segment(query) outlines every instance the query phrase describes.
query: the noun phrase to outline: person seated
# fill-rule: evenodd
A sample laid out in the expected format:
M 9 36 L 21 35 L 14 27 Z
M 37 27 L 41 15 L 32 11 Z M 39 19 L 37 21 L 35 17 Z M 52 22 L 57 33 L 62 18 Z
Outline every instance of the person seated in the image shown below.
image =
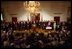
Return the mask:
M 7 40 L 3 42 L 3 48 L 8 48 L 9 46 L 9 41 Z
M 65 42 L 65 41 L 60 38 L 59 44 L 63 45 Z
M 20 48 L 20 46 L 19 45 L 15 45 L 15 48 Z
M 15 44 L 14 43 L 10 43 L 10 44 L 8 48 L 15 48 Z
M 38 40 L 38 48 L 44 48 L 44 44 L 42 40 Z

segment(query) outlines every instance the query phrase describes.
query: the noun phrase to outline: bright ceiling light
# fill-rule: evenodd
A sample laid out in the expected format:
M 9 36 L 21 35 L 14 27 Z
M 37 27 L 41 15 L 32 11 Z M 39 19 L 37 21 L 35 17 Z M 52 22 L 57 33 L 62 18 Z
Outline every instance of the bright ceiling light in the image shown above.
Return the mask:
M 28 1 L 24 2 L 24 8 L 31 13 L 35 13 L 35 12 L 39 11 L 40 7 L 40 3 L 37 1 Z

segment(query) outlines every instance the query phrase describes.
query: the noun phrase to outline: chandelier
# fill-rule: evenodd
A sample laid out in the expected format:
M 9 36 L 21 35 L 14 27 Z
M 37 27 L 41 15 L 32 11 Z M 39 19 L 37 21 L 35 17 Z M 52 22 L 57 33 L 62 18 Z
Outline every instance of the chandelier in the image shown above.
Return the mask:
M 40 7 L 40 3 L 37 1 L 27 1 L 25 2 L 24 3 L 24 8 L 31 13 L 34 13 L 39 11 Z

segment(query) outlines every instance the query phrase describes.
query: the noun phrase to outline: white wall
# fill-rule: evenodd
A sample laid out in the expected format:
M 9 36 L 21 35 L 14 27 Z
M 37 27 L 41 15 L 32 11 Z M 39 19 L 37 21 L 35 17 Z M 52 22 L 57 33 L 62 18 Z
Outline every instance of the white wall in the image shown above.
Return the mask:
M 41 7 L 40 16 L 43 17 L 43 21 L 51 20 L 49 21 L 54 20 L 54 16 L 60 16 L 60 21 L 66 21 L 67 17 L 69 17 L 68 14 L 67 9 L 68 11 L 68 7 L 72 6 L 70 4 L 72 3 L 65 1 L 38 1 L 41 3 Z M 4 10 L 5 16 L 6 21 L 12 21 L 12 17 L 17 17 L 18 21 L 27 21 L 28 16 L 30 19 L 29 13 L 26 12 L 23 5 L 23 1 L 19 2 L 21 1 L 15 2 L 16 1 L 12 2 L 1 2 L 1 8 L 5 9 Z M 56 13 L 62 13 L 60 14 L 54 14 Z M 12 15 L 13 14 L 15 15 Z
M 43 8 L 43 12 L 45 12 L 43 13 L 44 16 L 43 16 L 44 17 L 44 20 L 54 20 L 54 16 L 60 16 L 60 21 L 66 21 L 66 19 L 67 19 L 68 15 L 67 15 L 67 11 L 69 6 L 70 6 L 70 3 L 69 2 L 62 2 L 61 0 L 60 2 L 57 1 L 56 3 L 54 0 L 53 2 L 47 2 L 45 1 L 41 6 Z M 55 13 L 61 13 L 61 14 L 55 14 Z M 45 13 L 45 14 L 44 14 Z

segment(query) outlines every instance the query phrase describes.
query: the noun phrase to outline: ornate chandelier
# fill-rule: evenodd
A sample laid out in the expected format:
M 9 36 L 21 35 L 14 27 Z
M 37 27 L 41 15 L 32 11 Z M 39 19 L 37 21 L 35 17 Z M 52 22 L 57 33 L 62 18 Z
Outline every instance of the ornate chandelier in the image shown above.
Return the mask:
M 24 3 L 24 8 L 31 13 L 34 13 L 39 11 L 40 7 L 40 3 L 37 1 L 27 1 L 25 2 Z

